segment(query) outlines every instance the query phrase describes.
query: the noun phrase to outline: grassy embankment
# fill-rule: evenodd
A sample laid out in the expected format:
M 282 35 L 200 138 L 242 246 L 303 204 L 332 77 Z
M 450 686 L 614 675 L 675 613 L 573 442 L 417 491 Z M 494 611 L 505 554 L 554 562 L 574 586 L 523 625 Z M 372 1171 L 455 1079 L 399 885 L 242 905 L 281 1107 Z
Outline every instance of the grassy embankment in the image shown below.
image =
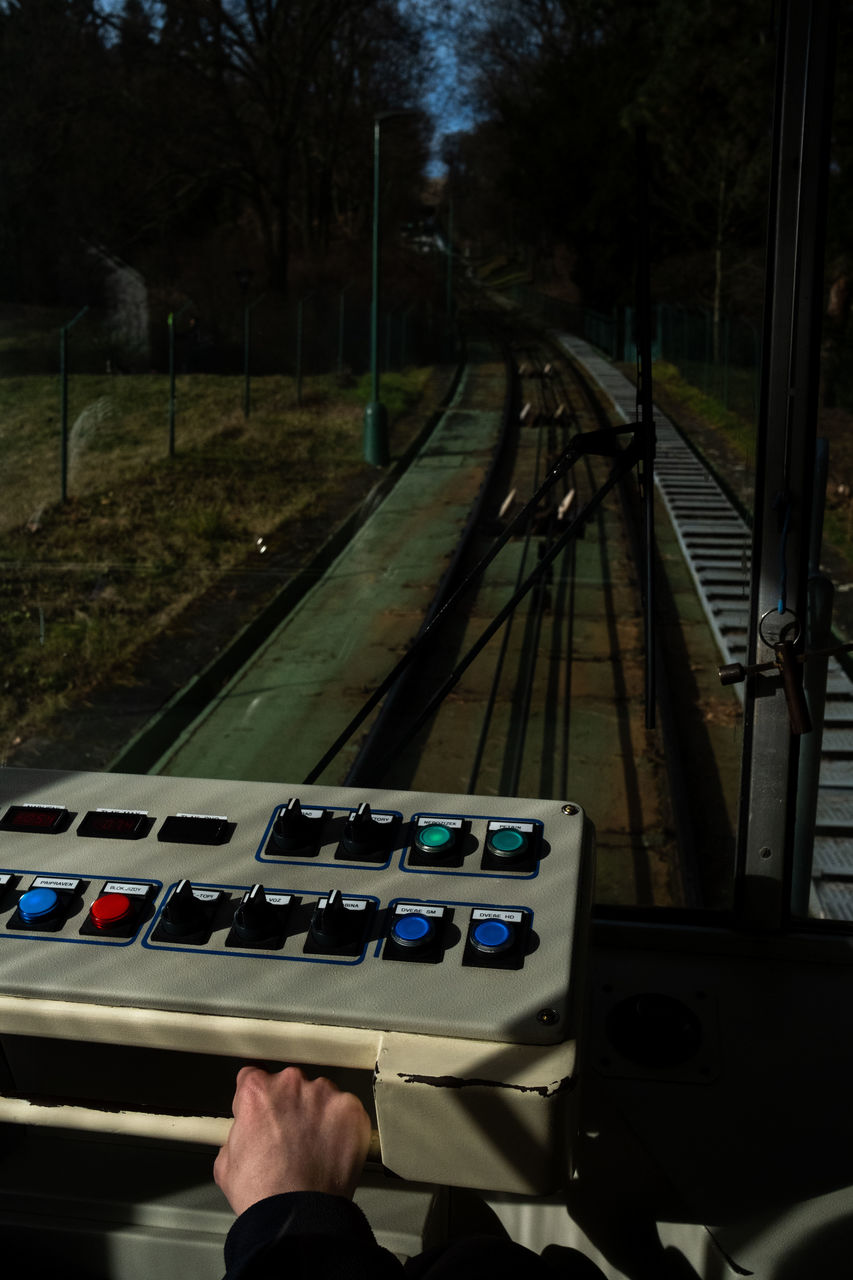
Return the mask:
M 654 366 L 655 399 L 681 426 L 689 429 L 694 423 L 713 435 L 726 452 L 726 459 L 710 458 L 733 488 L 738 489 L 734 473 L 738 466 L 748 469 L 750 489 L 755 460 L 755 424 L 739 414 L 726 409 L 717 400 L 691 385 L 673 365 L 659 363 Z M 820 408 L 816 433 L 828 441 L 828 477 L 823 528 L 824 551 L 832 558 L 832 572 L 842 583 L 853 581 L 853 429 L 853 415 L 849 410 Z M 700 440 L 700 451 L 705 451 Z
M 250 418 L 242 414 L 242 379 L 190 374 L 177 380 L 176 456 L 168 457 L 168 379 L 160 374 L 122 377 L 75 376 L 70 385 L 68 502 L 61 504 L 59 391 L 56 377 L 0 377 L 0 563 L 0 760 L 25 736 L 44 731 L 53 715 L 75 703 L 97 684 L 129 681 L 139 649 L 213 584 L 247 563 L 261 576 L 274 559 L 259 547 L 281 548 L 301 522 L 352 491 L 355 501 L 378 474 L 362 460 L 362 423 L 367 383 L 343 388 L 335 377 L 305 379 L 301 406 L 297 406 L 292 378 L 272 377 L 253 380 Z M 391 455 L 399 453 L 434 405 L 429 368 L 384 376 L 381 392 L 391 418 Z
M 656 362 L 653 367 L 654 392 L 656 400 L 671 399 L 679 406 L 682 417 L 697 418 L 708 427 L 720 433 L 729 446 L 745 461 L 753 460 L 755 449 L 755 425 L 735 411 L 728 409 L 717 399 L 691 384 L 684 378 L 677 367 L 666 362 Z

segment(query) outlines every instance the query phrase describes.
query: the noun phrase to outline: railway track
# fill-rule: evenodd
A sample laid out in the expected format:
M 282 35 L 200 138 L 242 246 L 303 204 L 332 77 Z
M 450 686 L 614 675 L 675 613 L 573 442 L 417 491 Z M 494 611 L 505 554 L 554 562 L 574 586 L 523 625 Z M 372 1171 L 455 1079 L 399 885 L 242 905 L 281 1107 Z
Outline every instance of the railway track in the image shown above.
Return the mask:
M 751 536 L 749 527 L 716 478 L 665 416 L 657 413 L 656 483 L 719 650 L 721 665 L 746 661 L 748 639 Z M 802 740 L 801 774 L 814 767 L 818 779 L 814 828 L 814 843 L 809 914 L 834 919 L 853 920 L 853 681 L 837 657 L 828 658 L 824 725 L 813 731 L 821 736 L 819 749 L 809 737 Z M 623 418 L 631 414 L 635 393 L 633 386 L 579 337 L 562 335 L 561 344 L 596 379 Z M 743 685 L 736 685 L 737 693 L 743 698 Z
M 683 902 L 682 873 L 671 832 L 666 827 L 667 802 L 659 736 L 645 729 L 643 627 L 633 534 L 624 504 L 615 492 L 580 523 L 584 536 L 560 540 L 610 477 L 614 459 L 585 455 L 528 513 L 451 618 L 386 713 L 348 781 L 419 788 L 426 783 L 446 791 L 574 799 L 586 806 L 597 826 L 599 900 L 625 904 Z M 492 551 L 575 436 L 605 426 L 601 409 L 579 371 L 548 343 L 533 337 L 514 344 L 511 361 L 518 378 L 513 428 L 488 498 L 464 554 L 463 572 Z M 484 645 L 493 623 L 517 596 L 518 604 Z M 545 572 L 520 594 L 540 564 L 550 561 Z
M 509 536 L 505 546 L 460 603 L 408 687 L 407 698 L 394 700 L 379 722 L 385 754 L 375 750 L 357 764 L 352 780 L 387 774 L 400 786 L 440 769 L 447 789 L 552 796 L 570 793 L 576 774 L 570 737 L 572 671 L 586 658 L 574 633 L 581 609 L 576 592 L 595 583 L 608 592 L 612 584 L 604 570 L 608 556 L 628 558 L 628 536 L 618 516 L 597 515 L 583 556 L 575 539 L 559 549 L 559 540 L 609 471 L 609 462 L 596 468 L 586 459 L 556 483 L 532 508 L 522 512 L 577 433 L 594 431 L 601 424 L 580 378 L 541 345 L 526 343 L 512 353 L 519 381 L 518 410 L 505 457 L 464 553 L 466 571 L 491 552 L 495 539 Z M 484 645 L 490 622 L 517 596 L 518 605 Z M 615 655 L 611 636 L 590 643 L 597 663 L 603 651 Z M 424 718 L 431 704 L 436 709 L 414 739 L 410 726 Z M 477 647 L 476 665 L 466 666 L 471 647 Z M 537 565 L 554 557 L 546 571 L 536 577 Z
M 720 760 L 697 747 L 698 732 L 663 718 L 665 733 L 645 729 L 643 621 L 631 503 L 614 492 L 593 509 L 588 506 L 610 476 L 614 458 L 585 454 L 545 493 L 531 502 L 573 439 L 602 426 L 602 398 L 610 402 L 612 421 L 633 421 L 635 388 L 581 339 L 562 334 L 557 345 L 535 334 L 517 338 L 507 359 L 490 321 L 472 344 L 472 359 L 453 402 L 412 467 L 308 595 L 152 768 L 153 772 L 298 784 L 303 781 L 576 800 L 588 810 L 598 830 L 599 903 L 706 906 L 693 861 L 717 859 L 717 879 L 726 880 L 733 855 L 733 832 L 702 839 L 702 797 Z M 726 495 L 669 421 L 658 414 L 657 487 L 703 609 L 717 654 L 683 658 L 693 669 L 742 660 L 746 643 L 749 531 Z M 832 662 L 817 815 L 812 913 L 853 919 L 853 688 L 839 664 Z M 471 585 L 448 607 L 448 597 L 471 575 Z M 565 536 L 580 511 L 583 536 Z M 675 701 L 690 699 L 675 673 Z
M 517 344 L 507 365 L 497 348 L 493 325 L 473 342 L 473 357 L 456 398 L 414 465 L 314 589 L 153 767 L 152 773 L 278 781 L 293 786 L 304 780 L 577 800 L 590 812 L 598 830 L 599 894 L 605 901 L 667 904 L 681 899 L 674 839 L 667 825 L 660 745 L 644 726 L 642 617 L 629 528 L 622 503 L 612 494 L 583 521 L 584 537 L 562 541 L 566 528 L 611 474 L 613 458 L 585 457 L 513 525 L 574 435 L 601 427 L 600 409 L 574 365 L 534 336 Z M 427 617 L 482 557 L 491 555 L 500 547 L 484 574 L 423 641 L 416 639 Z M 419 650 L 378 710 L 373 708 L 350 735 L 344 732 L 369 696 L 413 645 Z M 481 636 L 503 610 L 507 620 L 485 644 Z M 327 761 L 328 748 L 344 733 L 347 738 Z M 480 648 L 475 662 L 466 665 L 471 646 Z M 547 571 L 530 579 L 543 560 Z

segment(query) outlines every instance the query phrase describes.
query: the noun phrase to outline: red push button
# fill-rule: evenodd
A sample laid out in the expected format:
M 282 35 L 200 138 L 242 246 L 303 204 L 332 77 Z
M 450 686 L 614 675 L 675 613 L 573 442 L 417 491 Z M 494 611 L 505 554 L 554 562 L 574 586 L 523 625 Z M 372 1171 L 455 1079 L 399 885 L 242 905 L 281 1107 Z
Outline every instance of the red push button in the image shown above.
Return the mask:
M 118 926 L 126 921 L 131 916 L 132 906 L 130 898 L 120 893 L 110 893 L 101 896 L 93 903 L 90 912 L 91 919 L 96 928 L 102 930 Z

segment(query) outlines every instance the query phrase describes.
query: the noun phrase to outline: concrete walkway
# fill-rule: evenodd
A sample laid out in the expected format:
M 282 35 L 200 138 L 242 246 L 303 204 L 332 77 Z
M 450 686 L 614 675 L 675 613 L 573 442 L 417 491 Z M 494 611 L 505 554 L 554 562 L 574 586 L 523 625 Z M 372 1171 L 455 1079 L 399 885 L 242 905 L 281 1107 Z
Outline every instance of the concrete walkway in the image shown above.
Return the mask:
M 450 406 L 414 463 L 321 579 L 242 670 L 150 771 L 181 776 L 291 782 L 301 782 L 415 637 L 461 535 L 498 443 L 502 411 L 473 407 L 488 404 L 502 405 L 504 371 L 501 365 L 470 365 Z M 359 734 L 339 755 L 321 780 L 334 783 L 341 781 L 359 747 Z

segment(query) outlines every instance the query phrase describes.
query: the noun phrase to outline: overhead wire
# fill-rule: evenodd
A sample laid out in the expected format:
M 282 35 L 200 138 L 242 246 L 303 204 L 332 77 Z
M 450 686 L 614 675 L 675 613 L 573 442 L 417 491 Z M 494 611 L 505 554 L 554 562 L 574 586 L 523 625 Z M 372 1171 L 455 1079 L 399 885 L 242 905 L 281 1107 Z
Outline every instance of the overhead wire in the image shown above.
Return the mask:
M 430 624 L 423 629 L 411 646 L 377 687 L 304 779 L 305 786 L 314 783 L 405 671 L 423 651 L 437 627 L 451 612 L 459 600 L 484 571 L 514 534 L 537 508 L 542 499 L 559 480 L 594 443 L 602 445 L 601 452 L 613 454 L 618 435 L 635 429 L 636 423 L 623 426 L 605 428 L 577 435 L 554 464 L 553 468 L 528 502 L 510 522 L 477 564 L 468 573 L 436 613 Z
M 607 478 L 530 574 L 496 615 L 434 693 L 420 713 L 380 763 L 377 773 L 377 780 L 403 752 L 428 722 L 471 664 L 524 598 L 572 539 L 580 534 L 586 522 L 600 505 L 606 495 L 636 464 L 642 455 L 642 444 L 635 436 L 628 446 L 617 456 Z

